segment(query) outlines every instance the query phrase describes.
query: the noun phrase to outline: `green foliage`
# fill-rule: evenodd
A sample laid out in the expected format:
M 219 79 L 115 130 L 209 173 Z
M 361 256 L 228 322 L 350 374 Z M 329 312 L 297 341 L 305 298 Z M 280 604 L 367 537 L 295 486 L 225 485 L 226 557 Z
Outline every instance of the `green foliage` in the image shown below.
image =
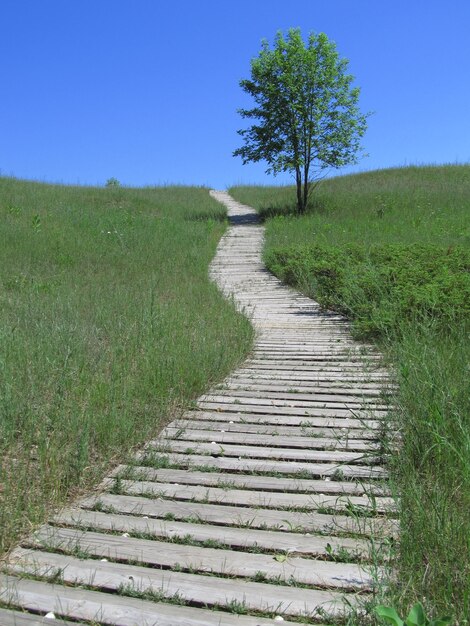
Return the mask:
M 361 335 L 383 335 L 397 330 L 403 321 L 417 321 L 432 320 L 435 325 L 444 326 L 465 318 L 470 315 L 470 252 L 461 248 L 449 248 L 420 244 L 411 245 L 389 244 L 373 245 L 369 247 L 359 244 L 349 244 L 340 247 L 317 243 L 309 245 L 303 244 L 273 249 L 266 254 L 267 267 L 289 284 L 299 285 L 326 308 L 341 312 L 353 320 L 355 330 Z
M 379 617 L 383 619 L 387 624 L 391 624 L 394 626 L 450 626 L 453 620 L 449 616 L 431 620 L 426 617 L 423 607 L 420 603 L 416 603 L 409 612 L 408 617 L 404 620 L 401 619 L 395 609 L 391 607 L 381 606 L 376 607 L 375 611 Z
M 399 454 L 393 456 L 391 469 L 394 480 L 400 492 L 400 519 L 401 533 L 398 553 L 396 594 L 404 607 L 415 597 L 423 598 L 428 606 L 443 614 L 453 612 L 459 626 L 464 626 L 470 613 L 470 491 L 470 395 L 468 391 L 468 378 L 470 358 L 470 330 L 469 320 L 456 322 L 438 331 L 432 324 L 403 324 L 399 336 L 388 343 L 387 348 L 394 362 L 399 389 L 396 399 L 395 419 L 401 432 L 401 443 Z
M 335 44 L 323 33 L 317 34 L 311 33 L 306 44 L 303 40 L 299 29 L 290 29 L 285 38 L 281 31 L 276 35 L 273 50 L 265 39 L 258 57 L 251 61 L 251 79 L 239 82 L 242 89 L 255 100 L 256 107 L 251 109 L 240 109 L 242 118 L 253 118 L 260 123 L 239 131 L 245 144 L 234 152 L 234 156 L 241 156 L 244 163 L 265 160 L 268 164 L 267 173 L 291 172 L 295 174 L 297 190 L 297 210 L 302 213 L 306 208 L 312 181 L 328 168 L 336 168 L 355 162 L 360 140 L 366 129 L 366 116 L 360 113 L 358 107 L 359 89 L 352 86 L 353 78 L 347 71 L 348 61 L 339 57 Z
M 105 187 L 109 188 L 113 188 L 120 187 L 120 183 L 118 179 L 114 177 L 110 177 L 112 178 L 107 179 L 105 186 Z

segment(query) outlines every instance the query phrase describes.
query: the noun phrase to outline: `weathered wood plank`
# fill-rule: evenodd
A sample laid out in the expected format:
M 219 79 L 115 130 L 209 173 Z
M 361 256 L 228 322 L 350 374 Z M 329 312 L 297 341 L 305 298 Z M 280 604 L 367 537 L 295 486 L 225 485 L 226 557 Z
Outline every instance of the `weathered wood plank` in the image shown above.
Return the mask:
M 162 431 L 160 439 L 170 439 L 189 442 L 194 441 L 214 441 L 220 443 L 224 443 L 252 445 L 274 447 L 296 448 L 329 451 L 333 450 L 356 451 L 373 451 L 379 449 L 380 444 L 372 440 L 349 439 L 343 440 L 336 438 L 315 437 L 303 434 L 299 427 L 297 435 L 278 435 L 274 431 L 270 434 L 264 434 L 241 432 L 233 432 L 229 430 L 221 429 L 197 429 L 174 427 L 169 426 Z
M 327 393 L 325 389 L 312 386 L 304 391 L 295 391 L 287 385 L 278 386 L 278 389 L 264 385 L 257 385 L 253 388 L 252 384 L 249 383 L 245 385 L 232 385 L 222 384 L 206 395 L 209 397 L 216 395 L 229 395 L 237 397 L 252 397 L 278 399 L 288 401 L 292 400 L 299 401 L 311 401 L 346 405 L 348 408 L 354 404 L 361 406 L 365 403 L 377 406 L 386 410 L 390 407 L 389 402 L 385 403 L 379 394 L 363 397 L 358 390 L 347 390 L 343 392 L 329 388 Z
M 269 529 L 302 532 L 318 532 L 333 535 L 352 533 L 362 536 L 382 537 L 396 532 L 397 523 L 386 518 L 356 518 L 343 515 L 332 515 L 320 513 L 305 513 L 294 511 L 279 511 L 261 508 L 257 509 L 246 507 L 174 501 L 161 499 L 157 500 L 136 496 L 117 495 L 103 492 L 98 496 L 93 496 L 82 499 L 79 504 L 84 508 L 93 509 L 97 507 L 116 513 L 138 515 L 164 519 L 185 520 L 258 529 Z
M 293 580 L 302 583 L 327 588 L 337 588 L 349 590 L 367 590 L 371 587 L 373 580 L 366 565 L 362 566 L 355 564 L 313 560 L 295 556 L 289 557 L 282 562 L 270 555 L 233 551 L 149 540 L 66 528 L 43 526 L 28 539 L 28 544 L 50 549 L 54 548 L 65 553 L 73 553 L 77 548 L 88 555 L 120 561 L 135 561 L 156 567 L 176 567 L 192 571 L 221 574 L 225 576 L 254 577 L 261 571 L 269 578 L 278 579 L 287 582 Z
M 386 408 L 371 406 L 364 406 L 364 403 L 357 402 L 349 404 L 344 402 L 328 402 L 321 400 L 317 401 L 314 397 L 310 400 L 304 400 L 292 398 L 286 399 L 279 397 L 271 398 L 269 392 L 266 396 L 263 394 L 252 395 L 224 394 L 202 396 L 198 403 L 201 407 L 207 404 L 213 404 L 223 407 L 227 404 L 240 406 L 260 406 L 293 409 L 313 409 L 317 408 L 322 409 L 331 410 L 333 414 L 337 413 L 342 410 L 346 411 L 346 414 L 358 413 L 366 415 L 375 415 L 384 416 L 387 412 Z M 294 397 L 298 394 L 292 394 Z
M 322 508 L 334 509 L 340 512 L 356 507 L 360 510 L 392 510 L 392 501 L 385 498 L 370 498 L 366 496 L 341 495 L 316 493 L 304 494 L 273 492 L 237 489 L 233 488 L 228 489 L 195 485 L 183 485 L 145 480 L 127 480 L 119 478 L 119 485 L 120 493 L 156 497 L 171 498 L 175 500 L 187 500 L 193 502 L 200 502 L 220 504 L 230 504 L 246 506 L 292 510 L 299 509 L 312 511 Z M 111 490 L 115 483 L 115 479 L 109 478 L 106 482 Z
M 381 373 L 386 375 L 387 371 L 377 362 L 366 359 L 354 361 L 342 361 L 332 356 L 328 359 L 320 360 L 308 359 L 304 357 L 298 359 L 292 358 L 282 358 L 275 355 L 271 358 L 256 355 L 245 362 L 243 366 L 248 368 L 253 366 L 262 368 L 277 367 L 281 367 L 293 368 L 293 371 L 305 369 L 309 371 L 313 371 L 317 370 L 322 371 L 334 371 L 341 372 L 345 371 L 362 372 L 365 374 L 372 372 Z
M 265 369 L 252 367 L 252 368 L 241 367 L 232 374 L 236 377 L 242 377 L 250 379 L 277 379 L 317 382 L 328 382 L 334 385 L 342 384 L 387 385 L 392 385 L 394 380 L 389 377 L 372 372 L 366 374 L 359 372 L 332 372 L 305 370 L 293 370 L 289 368 L 269 368 Z
M 302 393 L 272 392 L 268 391 L 262 392 L 251 392 L 248 390 L 224 390 L 222 389 L 212 393 L 201 396 L 200 400 L 204 402 L 228 403 L 257 404 L 277 406 L 300 407 L 313 407 L 354 410 L 378 411 L 377 410 L 387 411 L 388 407 L 382 403 L 376 402 L 365 402 L 358 396 L 353 397 L 348 396 L 344 399 L 340 397 L 336 396 L 317 393 L 301 394 Z
M 331 382 L 316 383 L 307 381 L 305 382 L 298 381 L 294 386 L 288 379 L 284 380 L 267 380 L 254 382 L 254 379 L 233 377 L 229 380 L 227 379 L 215 388 L 218 392 L 223 391 L 227 392 L 235 391 L 264 392 L 282 394 L 282 397 L 289 396 L 295 394 L 312 396 L 316 398 L 324 399 L 324 394 L 328 393 L 330 398 L 336 398 L 342 401 L 348 401 L 349 399 L 362 400 L 369 402 L 381 401 L 386 389 L 382 389 L 379 385 L 366 387 L 365 385 L 347 386 L 344 384 L 335 387 Z
M 217 442 L 209 443 L 197 441 L 189 443 L 178 439 L 169 439 L 164 438 L 150 441 L 147 448 L 163 449 L 164 452 L 175 452 L 189 454 L 207 454 L 211 456 L 240 457 L 248 457 L 252 459 L 287 460 L 321 462 L 332 462 L 336 464 L 354 463 L 367 464 L 376 464 L 378 460 L 376 453 L 366 451 L 362 452 L 355 452 L 339 450 L 323 450 L 304 448 L 291 448 L 233 444 L 227 443 L 223 445 Z
M 44 626 L 46 625 L 51 626 L 52 623 L 51 618 L 47 618 L 39 615 L 17 611 L 13 609 L 8 609 L 0 608 L 0 622 L 1 626 Z M 73 622 L 60 620 L 59 625 L 62 626 L 87 626 L 82 622 Z
M 343 371 L 353 376 L 358 376 L 371 373 L 379 373 L 387 376 L 391 373 L 377 360 L 368 363 L 367 359 L 354 361 L 355 366 L 352 368 L 342 367 L 346 363 L 340 358 L 344 356 L 343 352 L 336 351 L 331 352 L 329 359 L 324 358 L 318 361 L 306 359 L 308 363 L 304 363 L 285 358 L 279 358 L 273 354 L 273 359 L 265 358 L 258 358 L 258 354 L 255 348 L 250 357 L 241 365 L 239 369 L 264 369 L 267 367 L 276 367 L 280 369 L 288 370 L 294 367 L 299 369 L 294 371 L 304 371 L 319 372 L 333 368 Z
M 159 602 L 146 601 L 124 596 L 59 585 L 52 585 L 47 583 L 10 576 L 0 576 L 0 601 L 9 602 L 33 611 L 50 612 L 79 620 L 97 621 L 115 626 L 177 626 L 239 626 L 272 626 L 274 620 L 258 617 L 242 616 L 192 607 L 187 607 Z M 294 622 L 284 621 L 285 624 L 294 626 Z
M 292 436 L 304 435 L 314 438 L 325 438 L 334 440 L 345 444 L 353 439 L 359 441 L 377 441 L 378 434 L 377 430 L 342 429 L 311 425 L 310 420 L 292 425 L 263 423 L 258 420 L 254 422 L 232 420 L 229 415 L 225 420 L 220 419 L 220 413 L 216 413 L 212 421 L 210 414 L 205 413 L 206 419 L 197 419 L 197 412 L 193 411 L 186 414 L 189 419 L 180 419 L 171 423 L 170 427 L 178 429 L 200 429 L 205 430 L 210 429 L 214 432 L 229 432 L 254 433 L 267 435 Z
M 53 517 L 54 525 L 76 526 L 90 530 L 112 531 L 158 537 L 171 540 L 191 537 L 192 541 L 207 542 L 217 542 L 226 546 L 248 549 L 253 548 L 300 555 L 329 557 L 330 552 L 329 545 L 334 554 L 343 549 L 364 559 L 368 558 L 370 551 L 369 542 L 363 539 L 323 535 L 316 535 L 242 528 L 227 526 L 161 520 L 122 514 L 115 514 L 74 508 L 63 511 Z
M 308 406 L 294 406 L 286 404 L 282 404 L 278 405 L 273 402 L 269 403 L 261 399 L 257 402 L 253 399 L 246 399 L 236 401 L 235 398 L 233 402 L 215 401 L 202 401 L 198 402 L 199 408 L 215 411 L 221 411 L 243 413 L 242 412 L 275 415 L 323 417 L 348 418 L 353 415 L 365 422 L 384 417 L 388 412 L 374 409 L 361 410 L 342 408 L 329 408 L 322 405 L 316 407 Z
M 266 408 L 250 407 L 249 411 L 237 411 L 240 405 L 226 405 L 223 409 L 188 411 L 183 416 L 190 420 L 193 416 L 199 420 L 221 421 L 226 423 L 237 422 L 246 423 L 294 426 L 304 426 L 326 428 L 336 430 L 338 435 L 354 436 L 354 431 L 358 431 L 358 438 L 366 437 L 367 433 L 381 428 L 381 422 L 377 420 L 366 420 L 340 416 L 322 415 L 320 410 L 314 413 L 310 411 L 300 412 L 296 414 L 288 414 L 273 407 Z
M 222 487 L 226 486 L 273 492 L 340 494 L 362 495 L 373 494 L 377 496 L 384 496 L 384 489 L 376 483 L 330 480 L 332 481 L 297 478 L 289 478 L 265 475 L 226 473 L 213 471 L 207 472 L 162 468 L 156 469 L 149 467 L 121 465 L 114 470 L 110 476 L 120 475 L 124 478 L 130 471 L 132 476 L 140 476 L 145 480 L 194 485 Z
M 349 479 L 382 479 L 386 477 L 386 470 L 381 467 L 339 464 L 326 462 L 322 463 L 290 461 L 278 461 L 266 459 L 233 458 L 229 457 L 178 453 L 169 453 L 163 452 L 158 455 L 166 458 L 169 464 L 177 465 L 182 467 L 220 469 L 241 472 L 249 472 L 289 474 L 289 475 L 302 473 L 311 477 L 332 477 L 339 480 L 343 477 Z M 136 459 L 145 464 L 152 464 L 155 452 L 150 449 L 145 452 L 136 453 Z
M 346 607 L 341 593 L 310 589 L 300 589 L 284 586 L 280 588 L 274 585 L 240 580 L 234 581 L 230 579 L 211 576 L 209 585 L 207 576 L 130 565 L 86 559 L 82 560 L 67 555 L 46 553 L 39 551 L 17 549 L 13 555 L 10 572 L 20 574 L 24 572 L 37 575 L 47 576 L 52 570 L 61 571 L 61 582 L 68 584 L 83 585 L 90 585 L 96 588 L 116 591 L 126 589 L 141 591 L 152 591 L 163 599 L 176 597 L 182 600 L 210 606 L 226 607 L 235 601 L 251 610 L 270 612 L 274 610 L 279 614 L 297 616 L 307 616 L 316 612 L 320 607 L 334 615 L 342 613 Z M 45 624 L 42 620 L 32 624 Z
M 359 353 L 351 354 L 344 354 L 339 352 L 323 351 L 294 351 L 270 349 L 263 349 L 257 348 L 254 352 L 250 362 L 266 361 L 271 362 L 289 362 L 294 364 L 307 365 L 313 364 L 322 366 L 323 364 L 349 368 L 361 368 L 365 366 L 367 369 L 376 368 L 382 363 L 380 355 L 363 355 Z

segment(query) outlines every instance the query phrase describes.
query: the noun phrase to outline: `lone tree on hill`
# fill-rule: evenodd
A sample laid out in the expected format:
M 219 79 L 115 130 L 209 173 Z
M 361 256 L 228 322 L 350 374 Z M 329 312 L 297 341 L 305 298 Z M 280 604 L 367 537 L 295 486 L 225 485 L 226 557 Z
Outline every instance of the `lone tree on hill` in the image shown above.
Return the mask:
M 307 206 L 309 194 L 325 169 L 338 167 L 357 162 L 357 153 L 360 148 L 360 139 L 365 132 L 367 115 L 361 114 L 358 108 L 359 88 L 350 86 L 354 77 L 347 73 L 348 60 L 339 58 L 335 43 L 330 41 L 325 34 L 310 34 L 306 45 L 299 29 L 290 29 L 286 37 L 278 31 L 273 48 L 264 39 L 259 56 L 251 60 L 251 79 L 239 81 L 244 91 L 254 98 L 256 105 L 253 109 L 239 109 L 242 118 L 254 118 L 258 122 L 247 129 L 237 131 L 244 138 L 244 144 L 232 154 L 242 157 L 243 163 L 265 161 L 269 164 L 266 173 L 295 172 L 298 212 L 303 213 Z

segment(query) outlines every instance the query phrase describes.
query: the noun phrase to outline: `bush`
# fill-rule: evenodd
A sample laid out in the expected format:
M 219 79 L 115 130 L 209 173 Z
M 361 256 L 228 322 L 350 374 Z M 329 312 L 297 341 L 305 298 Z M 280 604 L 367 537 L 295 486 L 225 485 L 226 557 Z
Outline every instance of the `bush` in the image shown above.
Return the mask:
M 447 248 L 425 244 L 381 244 L 367 247 L 359 244 L 350 244 L 340 247 L 319 243 L 276 248 L 267 253 L 266 262 L 270 270 L 288 283 L 299 286 L 326 308 L 341 312 L 353 320 L 353 327 L 357 334 L 363 336 L 379 336 L 397 329 L 402 321 L 431 320 L 440 327 L 467 317 L 470 313 L 470 252 L 462 248 Z

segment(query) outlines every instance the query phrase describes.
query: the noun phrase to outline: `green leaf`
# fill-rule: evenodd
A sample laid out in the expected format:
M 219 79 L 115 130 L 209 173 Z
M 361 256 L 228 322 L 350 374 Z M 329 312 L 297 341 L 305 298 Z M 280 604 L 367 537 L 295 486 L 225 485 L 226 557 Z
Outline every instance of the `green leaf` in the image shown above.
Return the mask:
M 387 623 L 391 623 L 394 626 L 405 626 L 404 623 L 398 615 L 395 609 L 391 607 L 387 607 L 382 605 L 375 607 L 375 611 L 380 618 L 384 619 Z
M 422 606 L 419 602 L 414 605 L 410 611 L 405 623 L 408 626 L 426 626 L 428 622 Z
M 446 617 L 437 618 L 429 623 L 429 626 L 450 626 L 453 622 L 453 618 L 449 616 L 444 616 Z
M 285 554 L 278 554 L 280 555 L 275 555 L 274 558 L 276 561 L 282 563 L 286 561 L 287 559 L 287 555 Z

